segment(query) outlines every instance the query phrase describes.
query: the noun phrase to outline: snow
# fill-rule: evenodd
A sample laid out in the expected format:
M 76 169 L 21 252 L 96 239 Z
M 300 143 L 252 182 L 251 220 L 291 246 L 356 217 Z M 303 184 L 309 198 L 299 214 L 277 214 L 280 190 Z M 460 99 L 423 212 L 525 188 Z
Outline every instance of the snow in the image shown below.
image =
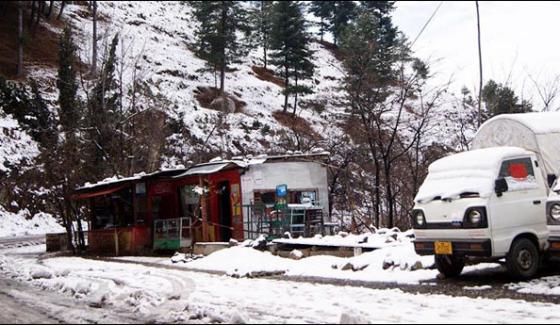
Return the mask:
M 428 176 L 420 188 L 415 200 L 417 202 L 428 201 L 439 196 L 443 198 L 454 198 L 465 192 L 472 192 L 477 193 L 482 197 L 489 197 L 494 191 L 494 182 L 497 177 L 501 163 L 504 159 L 530 155 L 530 151 L 515 147 L 495 147 L 475 150 L 455 154 L 439 159 L 430 165 Z
M 11 117 L 11 115 L 5 115 L 1 106 L 0 109 L 0 175 L 3 173 L 9 173 L 12 168 L 19 165 L 23 165 L 31 163 L 34 158 L 39 154 L 39 149 L 37 143 L 25 132 L 21 128 L 16 120 Z
M 117 311 L 122 314 L 133 313 L 145 321 L 180 323 L 202 322 L 235 323 L 378 323 L 488 323 L 548 323 L 560 321 L 558 305 L 547 303 L 529 302 L 521 300 L 454 297 L 443 295 L 406 293 L 399 289 L 371 289 L 360 287 L 340 286 L 265 279 L 234 278 L 195 272 L 173 270 L 71 257 L 45 258 L 41 261 L 17 250 L 12 250 L 9 255 L 0 250 L 0 273 L 62 296 L 71 297 L 77 302 L 86 302 L 98 308 Z M 28 273 L 40 264 L 51 272 L 52 278 L 32 279 Z M 36 254 L 43 250 L 45 246 L 36 246 Z
M 56 233 L 65 232 L 65 230 L 55 219 L 52 215 L 45 213 L 39 213 L 32 216 L 27 209 L 21 210 L 17 213 L 13 213 L 6 211 L 0 204 L 0 237 L 15 237 L 31 235 L 39 235 L 49 233 Z
M 371 248 L 375 249 L 399 244 L 403 242 L 410 242 L 413 237 L 413 231 L 408 231 L 403 233 L 397 228 L 392 229 L 384 229 L 374 230 L 375 232 L 357 235 L 353 234 L 347 234 L 343 232 L 333 236 L 325 236 L 317 235 L 311 238 L 305 238 L 301 237 L 296 239 L 277 239 L 273 241 L 274 243 L 285 244 L 307 245 L 340 247 Z
M 560 112 L 533 112 L 535 113 L 512 114 L 506 114 L 498 115 L 485 123 L 490 123 L 494 120 L 512 120 L 520 123 L 531 129 L 535 134 L 539 134 L 560 133 Z
M 506 287 L 511 290 L 513 290 L 520 293 L 531 294 L 556 295 L 560 295 L 560 276 L 549 276 L 547 277 L 540 278 L 525 282 L 513 283 L 507 284 Z

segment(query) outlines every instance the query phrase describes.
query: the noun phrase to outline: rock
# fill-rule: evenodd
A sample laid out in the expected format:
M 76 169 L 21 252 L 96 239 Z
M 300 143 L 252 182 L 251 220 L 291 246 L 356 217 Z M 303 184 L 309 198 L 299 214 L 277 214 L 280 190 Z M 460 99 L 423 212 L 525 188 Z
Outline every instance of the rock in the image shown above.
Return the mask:
M 331 267 L 333 269 L 338 269 L 338 265 L 334 264 L 332 264 Z
M 369 265 L 370 264 L 365 264 L 363 265 L 357 266 L 353 265 L 352 269 L 354 272 L 361 271 L 368 267 Z
M 290 258 L 294 260 L 299 260 L 303 258 L 303 253 L 299 250 L 295 249 L 290 252 L 289 257 Z
M 292 239 L 291 233 L 289 232 L 285 232 L 283 236 L 284 239 Z
M 265 250 L 267 246 L 267 241 L 264 235 L 260 235 L 257 239 L 252 242 L 251 242 L 250 246 L 255 249 L 260 250 Z
M 419 270 L 423 269 L 423 265 L 420 261 L 416 261 L 411 267 L 410 270 L 413 271 Z
M 353 270 L 354 266 L 351 263 L 347 263 L 340 269 L 344 271 L 349 270 Z
M 401 264 L 400 265 L 400 269 L 404 271 L 408 269 L 408 264 L 409 263 L 405 262 Z
M 346 232 L 342 232 L 342 231 L 338 233 L 339 236 L 343 238 L 347 237 L 348 235 L 348 233 Z
M 340 324 L 368 324 L 368 321 L 359 315 L 351 315 L 345 312 L 343 312 L 340 317 L 339 325 Z
M 34 279 L 50 279 L 54 276 L 53 275 L 48 269 L 39 268 L 41 269 L 36 269 L 31 272 L 30 276 Z
M 386 270 L 392 267 L 393 265 L 394 267 L 394 262 L 392 261 L 386 260 L 384 261 L 382 266 L 383 270 Z
M 237 240 L 232 238 L 232 239 L 229 240 L 229 247 L 234 247 L 239 245 L 239 242 Z
M 236 309 L 233 313 L 228 323 L 231 324 L 248 324 L 252 323 L 249 319 L 247 315 L 246 315 L 242 312 L 240 310 Z
M 176 252 L 171 258 L 171 262 L 173 263 L 177 263 L 182 262 L 184 263 L 186 259 L 186 255 L 185 254 Z
M 230 98 L 226 96 L 220 96 L 213 100 L 210 105 L 210 108 L 227 114 L 236 112 L 235 111 L 235 102 Z

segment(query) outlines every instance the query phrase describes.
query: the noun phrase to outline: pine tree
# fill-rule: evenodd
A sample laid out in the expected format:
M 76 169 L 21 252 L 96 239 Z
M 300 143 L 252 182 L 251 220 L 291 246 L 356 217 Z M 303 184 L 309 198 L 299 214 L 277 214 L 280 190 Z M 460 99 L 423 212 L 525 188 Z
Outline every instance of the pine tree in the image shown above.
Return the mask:
M 82 115 L 80 105 L 78 105 L 77 96 L 78 87 L 76 65 L 76 54 L 77 48 L 73 41 L 72 35 L 72 31 L 70 27 L 66 27 L 60 39 L 59 52 L 59 65 L 57 81 L 57 86 L 59 90 L 59 114 L 61 129 L 68 136 L 73 136 L 79 125 Z
M 518 97 L 513 90 L 505 85 L 496 83 L 494 80 L 489 80 L 483 88 L 482 91 L 482 100 L 485 105 L 488 112 L 491 116 L 494 116 L 502 114 L 522 113 L 531 112 L 532 110 L 532 104 L 524 100 L 520 101 Z
M 100 75 L 89 97 L 87 115 L 88 129 L 88 152 L 90 156 L 89 162 L 91 165 L 92 179 L 98 179 L 108 174 L 118 174 L 118 169 L 116 161 L 121 158 L 118 146 L 119 128 L 119 121 L 122 121 L 121 113 L 118 108 L 118 86 L 115 78 L 116 60 L 116 49 L 118 42 L 118 35 L 113 38 L 111 43 L 107 58 L 103 63 Z
M 357 14 L 356 9 L 356 4 L 352 1 L 333 1 L 332 4 L 334 6 L 331 25 L 331 32 L 333 36 L 334 44 L 337 45 L 341 36 L 343 32 L 351 22 L 355 19 Z
M 273 1 L 253 1 L 255 7 L 250 11 L 251 23 L 253 31 L 252 37 L 256 42 L 258 46 L 262 47 L 263 51 L 263 60 L 264 68 L 267 69 L 268 67 L 268 52 L 270 45 L 270 37 L 272 21 L 272 9 Z
M 215 71 L 219 71 L 220 75 L 220 81 L 219 92 L 221 96 L 224 92 L 225 74 L 230 63 L 234 62 L 246 53 L 247 48 L 239 41 L 237 36 L 238 32 L 243 32 L 247 35 L 249 32 L 247 25 L 247 12 L 241 3 L 236 1 L 193 1 L 192 5 L 194 9 L 194 16 L 200 24 L 195 33 L 197 41 L 197 52 L 200 57 L 208 61 Z
M 323 42 L 324 34 L 331 29 L 331 23 L 333 18 L 334 10 L 335 10 L 333 1 L 311 1 L 310 4 L 310 12 L 314 14 L 318 18 L 320 18 L 319 28 L 320 28 L 319 34 L 320 36 L 320 40 Z
M 296 1 L 279 1 L 274 4 L 273 11 L 273 18 L 271 38 L 271 48 L 273 51 L 270 62 L 280 69 L 279 74 L 283 75 L 285 89 L 284 90 L 285 99 L 284 102 L 283 113 L 287 112 L 289 95 L 308 92 L 308 88 L 301 87 L 297 82 L 301 80 L 310 78 L 313 74 L 313 65 L 310 60 L 313 52 L 307 47 L 311 40 L 306 28 L 306 22 L 303 14 L 302 5 Z M 292 85 L 290 81 L 292 78 L 296 84 Z M 294 104 L 297 105 L 297 97 Z M 297 108 L 294 105 L 294 113 Z

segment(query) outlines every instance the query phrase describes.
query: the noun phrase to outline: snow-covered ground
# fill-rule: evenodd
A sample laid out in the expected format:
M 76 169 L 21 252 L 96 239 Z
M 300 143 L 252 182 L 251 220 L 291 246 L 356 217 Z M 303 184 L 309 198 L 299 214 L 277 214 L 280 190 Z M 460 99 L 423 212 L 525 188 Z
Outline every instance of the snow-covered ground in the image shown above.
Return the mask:
M 220 272 L 233 277 L 255 277 L 273 274 L 291 277 L 305 277 L 404 284 L 418 284 L 423 281 L 435 280 L 438 275 L 438 271 L 434 269 L 434 256 L 420 256 L 416 254 L 411 238 L 407 232 L 402 233 L 381 228 L 376 234 L 371 234 L 318 237 L 310 239 L 304 239 L 280 240 L 285 243 L 304 243 L 318 245 L 325 243 L 334 246 L 351 246 L 366 240 L 379 249 L 348 258 L 321 255 L 299 258 L 305 254 L 298 252 L 292 252 L 296 259 L 282 257 L 274 255 L 268 251 L 262 251 L 252 248 L 253 243 L 247 242 L 237 246 L 220 250 L 202 258 L 191 258 L 187 255 L 178 254 L 170 259 L 147 257 L 124 257 L 118 258 L 123 260 L 164 265 L 173 265 L 190 270 L 198 270 Z M 498 264 L 480 264 L 466 267 L 466 272 L 480 269 L 496 267 Z
M 0 238 L 5 237 L 16 237 L 32 235 L 40 235 L 48 233 L 55 233 L 64 232 L 65 230 L 55 219 L 52 215 L 45 213 L 39 213 L 31 216 L 28 210 L 21 210 L 17 213 L 13 213 L 6 211 L 0 204 Z
M 144 266 L 66 257 L 49 258 L 38 261 L 38 254 L 44 250 L 44 246 L 0 251 L 0 276 L 11 277 L 66 297 L 74 297 L 77 303 L 85 303 L 123 313 L 133 313 L 147 321 L 167 322 L 270 323 L 364 323 L 387 322 L 442 323 L 456 322 L 465 323 L 503 322 L 508 323 L 539 323 L 560 321 L 560 307 L 556 304 L 527 302 L 522 300 L 456 297 L 407 293 L 399 289 L 385 290 L 263 279 L 235 278 L 188 271 L 172 270 Z

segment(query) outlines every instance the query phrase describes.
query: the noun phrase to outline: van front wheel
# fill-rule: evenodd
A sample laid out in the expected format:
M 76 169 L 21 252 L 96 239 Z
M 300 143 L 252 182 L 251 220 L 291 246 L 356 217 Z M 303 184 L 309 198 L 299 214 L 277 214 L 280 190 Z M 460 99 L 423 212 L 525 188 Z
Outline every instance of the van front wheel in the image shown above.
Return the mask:
M 506 258 L 506 265 L 509 273 L 514 279 L 521 280 L 532 278 L 536 275 L 540 264 L 540 257 L 538 249 L 532 241 L 522 237 L 514 242 Z
M 439 272 L 448 278 L 456 277 L 460 275 L 464 267 L 465 263 L 464 258 L 454 256 L 450 255 L 436 255 L 435 258 L 436 266 Z

